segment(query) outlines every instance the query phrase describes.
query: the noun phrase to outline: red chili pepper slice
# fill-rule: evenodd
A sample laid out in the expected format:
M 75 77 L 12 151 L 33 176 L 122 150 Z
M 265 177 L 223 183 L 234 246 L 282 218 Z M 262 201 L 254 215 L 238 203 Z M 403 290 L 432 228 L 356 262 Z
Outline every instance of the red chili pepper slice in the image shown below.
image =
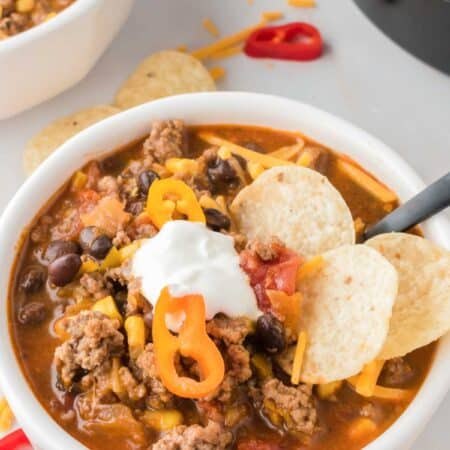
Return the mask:
M 0 450 L 32 450 L 31 444 L 24 433 L 21 429 L 17 429 L 17 430 L 0 439 Z
M 293 22 L 286 25 L 260 28 L 254 31 L 248 38 L 245 45 L 244 50 L 248 56 L 260 58 L 268 57 L 269 58 L 290 60 L 307 61 L 316 59 L 322 54 L 323 48 L 323 43 L 321 35 L 318 29 L 312 25 L 301 22 Z

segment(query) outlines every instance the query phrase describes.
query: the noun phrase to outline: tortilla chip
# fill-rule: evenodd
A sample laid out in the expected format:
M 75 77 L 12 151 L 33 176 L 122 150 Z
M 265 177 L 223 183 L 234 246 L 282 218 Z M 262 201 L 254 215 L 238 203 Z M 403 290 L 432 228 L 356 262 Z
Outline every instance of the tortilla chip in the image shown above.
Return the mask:
M 351 212 L 340 194 L 323 175 L 311 169 L 295 166 L 279 166 L 267 170 L 258 177 L 252 184 L 241 190 L 232 203 L 231 209 L 240 231 L 250 239 L 258 239 L 264 241 L 273 236 L 279 237 L 289 248 L 308 258 L 346 244 L 353 244 L 355 240 L 355 233 Z
M 376 249 L 388 259 L 397 270 L 399 277 L 399 291 L 394 306 L 388 337 L 378 358 L 387 359 L 402 356 L 439 338 L 450 330 L 450 252 L 443 250 L 424 238 L 404 233 L 389 233 L 379 235 L 367 241 L 366 244 Z
M 48 125 L 37 134 L 28 142 L 23 156 L 23 160 L 25 172 L 29 175 L 55 150 L 71 137 L 93 124 L 117 113 L 121 110 L 111 105 L 99 105 L 79 111 L 69 116 L 56 120 Z
M 212 91 L 216 90 L 215 83 L 210 73 L 199 60 L 188 54 L 174 51 L 161 51 L 150 56 L 141 63 L 125 82 L 119 90 L 115 98 L 115 104 L 119 107 L 125 109 L 153 100 L 164 97 L 191 92 Z
M 323 254 L 324 264 L 314 276 L 306 278 L 299 282 L 298 289 L 303 295 L 301 327 L 307 332 L 308 340 L 301 376 L 302 381 L 308 383 L 326 383 L 347 378 L 360 372 L 364 365 L 377 357 L 385 341 L 388 331 L 392 308 L 397 292 L 397 275 L 393 266 L 376 251 L 364 245 L 346 245 Z

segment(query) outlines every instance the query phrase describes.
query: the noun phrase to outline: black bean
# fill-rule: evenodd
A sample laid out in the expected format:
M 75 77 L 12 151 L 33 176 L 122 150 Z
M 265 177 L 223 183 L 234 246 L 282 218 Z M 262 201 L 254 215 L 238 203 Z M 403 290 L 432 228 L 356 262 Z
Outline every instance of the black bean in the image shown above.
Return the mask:
M 221 158 L 217 158 L 208 162 L 207 173 L 210 182 L 214 184 L 219 183 L 227 183 L 232 182 L 238 179 L 237 173 L 230 163 L 226 160 L 222 160 Z
M 77 254 L 68 254 L 60 257 L 56 259 L 49 265 L 48 269 L 48 273 L 50 282 L 59 287 L 65 286 L 73 280 L 77 274 L 81 266 L 81 257 Z
M 45 319 L 47 314 L 45 305 L 40 302 L 33 302 L 23 305 L 19 310 L 18 315 L 18 319 L 21 324 L 26 325 L 32 325 L 40 323 Z
M 225 230 L 229 230 L 231 223 L 230 219 L 224 214 L 218 210 L 214 208 L 204 208 L 204 213 L 206 218 L 206 222 L 208 227 L 215 231 L 219 231 L 223 229 Z
M 150 170 L 148 171 L 141 172 L 138 178 L 138 183 L 139 192 L 145 197 L 148 193 L 149 189 L 153 182 L 161 178 L 160 177 L 156 172 L 155 172 Z
M 93 242 L 101 233 L 99 229 L 97 227 L 93 226 L 89 226 L 81 230 L 79 237 L 79 241 L 83 251 L 88 252 Z
M 261 344 L 266 351 L 270 353 L 279 353 L 285 348 L 286 342 L 283 324 L 275 317 L 271 313 L 266 313 L 258 318 L 256 325 L 256 333 Z
M 56 240 L 49 243 L 45 252 L 45 259 L 50 262 L 54 261 L 57 258 L 66 254 L 72 253 L 81 254 L 81 249 L 78 243 L 70 240 Z
M 88 253 L 92 256 L 97 259 L 104 259 L 112 247 L 112 242 L 110 238 L 103 234 L 94 239 L 88 251 Z
M 22 276 L 20 282 L 20 287 L 25 293 L 29 294 L 38 292 L 44 284 L 46 277 L 45 272 L 43 268 L 38 266 L 34 266 L 29 268 L 28 268 Z

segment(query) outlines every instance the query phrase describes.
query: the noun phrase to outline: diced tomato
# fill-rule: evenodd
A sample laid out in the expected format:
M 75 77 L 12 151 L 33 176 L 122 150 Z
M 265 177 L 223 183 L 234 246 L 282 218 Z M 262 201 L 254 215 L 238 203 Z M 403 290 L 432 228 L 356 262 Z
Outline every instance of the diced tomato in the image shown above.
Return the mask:
M 266 292 L 267 289 L 280 290 L 291 296 L 296 291 L 296 278 L 301 259 L 295 252 L 285 247 L 278 248 L 278 257 L 271 261 L 264 261 L 255 253 L 245 249 L 240 256 L 240 263 L 242 268 L 248 275 L 250 279 L 250 283 L 253 288 L 258 301 L 258 305 L 261 310 L 266 311 L 270 310 L 270 301 Z
M 280 445 L 274 442 L 268 442 L 257 439 L 249 439 L 251 440 L 247 440 L 239 442 L 237 446 L 238 450 L 281 450 L 281 449 Z
M 79 213 L 85 213 L 91 211 L 96 204 L 97 204 L 101 197 L 100 197 L 99 193 L 91 189 L 86 189 L 76 193 L 76 202 L 78 206 Z

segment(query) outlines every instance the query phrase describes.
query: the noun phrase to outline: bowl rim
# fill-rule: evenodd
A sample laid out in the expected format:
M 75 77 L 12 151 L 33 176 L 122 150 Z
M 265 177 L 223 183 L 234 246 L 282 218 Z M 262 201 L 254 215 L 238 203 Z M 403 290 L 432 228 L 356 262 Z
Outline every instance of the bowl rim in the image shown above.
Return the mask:
M 411 195 L 425 187 L 423 182 L 401 157 L 376 138 L 348 122 L 322 110 L 304 103 L 272 95 L 240 92 L 211 92 L 179 95 L 151 102 L 117 114 L 83 131 L 68 141 L 49 157 L 20 188 L 9 203 L 0 219 L 0 254 L 11 248 L 11 235 L 16 243 L 21 232 L 14 228 L 16 211 L 22 205 L 33 205 L 29 221 L 39 213 L 40 202 L 35 209 L 33 201 L 40 189 L 58 182 L 46 183 L 46 177 L 53 175 L 67 180 L 75 169 L 68 169 L 72 165 L 81 166 L 92 157 L 110 152 L 131 141 L 115 142 L 114 147 L 101 148 L 114 134 L 118 137 L 135 128 L 137 122 L 142 130 L 148 130 L 152 114 L 159 119 L 171 110 L 171 117 L 187 115 L 202 109 L 210 111 L 212 102 L 224 106 L 224 114 L 230 119 L 241 105 L 253 105 L 244 114 L 250 119 L 237 121 L 229 120 L 202 120 L 197 123 L 212 123 L 265 124 L 259 118 L 263 107 L 271 106 L 266 115 L 281 121 L 283 117 L 291 117 L 295 111 L 309 117 L 318 130 L 329 130 L 350 143 L 357 143 L 363 147 L 362 154 L 367 153 L 374 159 L 390 168 L 400 177 L 406 191 Z M 60 450 L 62 443 L 67 450 L 79 450 L 85 447 L 56 423 L 40 404 L 24 377 L 14 351 L 8 325 L 8 314 L 0 314 L 0 353 L 3 363 L 0 367 L 0 385 L 23 427 L 37 443 L 47 450 Z M 419 391 L 404 413 L 383 433 L 366 447 L 367 450 L 389 450 L 412 442 L 411 435 L 417 435 L 450 387 L 450 334 L 440 340 L 432 366 Z M 449 224 L 444 217 L 432 218 L 429 234 L 445 247 L 450 248 Z M 9 286 L 5 286 L 7 294 L 0 307 L 5 311 L 9 296 Z M 14 267 L 8 266 L 7 280 Z M 297 129 L 303 129 L 299 119 Z M 273 128 L 282 128 L 274 124 Z M 368 169 L 374 172 L 374 166 Z
M 28 44 L 33 41 L 38 39 L 58 29 L 63 27 L 68 23 L 80 16 L 84 14 L 84 12 L 93 7 L 99 0 L 77 0 L 50 20 L 43 22 L 15 35 L 4 39 L 0 41 L 0 54 Z

